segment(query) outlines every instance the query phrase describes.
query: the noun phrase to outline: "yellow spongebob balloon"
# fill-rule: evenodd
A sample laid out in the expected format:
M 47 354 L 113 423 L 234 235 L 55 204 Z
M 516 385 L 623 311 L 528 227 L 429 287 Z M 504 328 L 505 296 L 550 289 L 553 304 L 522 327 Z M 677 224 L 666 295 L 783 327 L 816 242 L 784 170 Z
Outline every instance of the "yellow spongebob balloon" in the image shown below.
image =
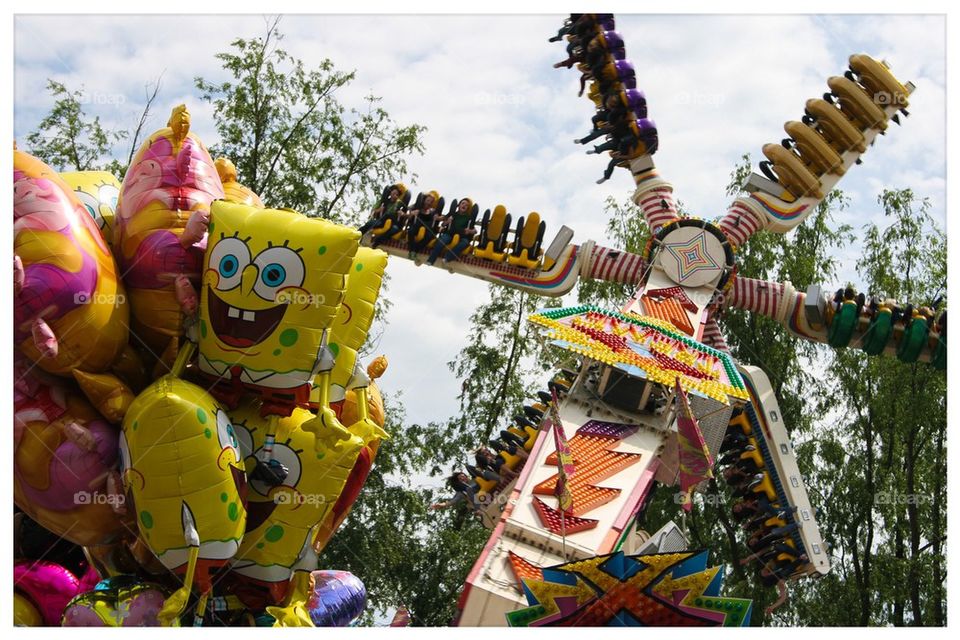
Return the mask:
M 199 369 L 221 381 L 216 392 L 228 405 L 235 407 L 244 388 L 258 393 L 264 401 L 261 411 L 266 415 L 289 415 L 295 406 L 306 406 L 312 381 L 317 373 L 324 332 L 332 325 L 342 301 L 347 275 L 357 251 L 360 234 L 356 230 L 318 219 L 309 218 L 291 210 L 259 209 L 247 205 L 218 201 L 213 204 L 209 239 L 204 261 L 199 318 Z
M 349 272 L 344 298 L 332 327 L 329 347 L 337 358 L 331 374 L 330 401 L 334 403 L 344 400 L 346 385 L 353 373 L 357 358 L 357 352 L 364 344 L 374 317 L 375 305 L 379 294 L 387 263 L 387 253 L 362 246 L 357 252 Z
M 120 192 L 121 184 L 112 173 L 105 171 L 78 171 L 76 172 L 61 172 L 60 176 L 74 192 L 98 226 L 104 239 L 108 245 L 112 245 L 115 213 Z
M 295 409 L 291 416 L 280 419 L 278 427 L 287 439 L 273 443 L 273 458 L 285 466 L 288 472 L 282 484 L 275 486 L 251 479 L 248 503 L 247 531 L 231 570 L 269 587 L 276 602 L 281 601 L 298 563 L 313 556 L 311 548 L 317 527 L 327 517 L 343 490 L 363 444 L 362 439 L 354 435 L 332 447 L 318 446 L 314 433 L 300 428 L 315 415 L 303 409 Z M 230 413 L 244 457 L 256 459 L 269 441 L 270 423 L 260 416 L 260 401 L 247 397 L 241 405 Z M 316 569 L 315 558 L 313 565 L 306 570 Z
M 172 373 L 160 378 L 138 396 L 130 406 L 124 419 L 120 444 L 122 475 L 125 487 L 132 493 L 140 535 L 164 566 L 173 571 L 186 571 L 185 586 L 171 597 L 162 618 L 169 624 L 173 622 L 186 603 L 195 577 L 204 596 L 209 592 L 211 575 L 233 557 L 240 545 L 246 525 L 246 478 L 236 436 L 227 414 L 205 390 L 176 376 L 189 358 L 191 348 L 187 346 L 181 354 Z

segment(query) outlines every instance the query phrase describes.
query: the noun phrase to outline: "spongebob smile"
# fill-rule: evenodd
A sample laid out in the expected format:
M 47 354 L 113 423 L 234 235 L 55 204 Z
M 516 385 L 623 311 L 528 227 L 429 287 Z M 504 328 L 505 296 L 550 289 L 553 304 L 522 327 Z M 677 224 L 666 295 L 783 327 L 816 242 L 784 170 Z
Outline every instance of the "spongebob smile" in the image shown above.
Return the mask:
M 228 304 L 208 286 L 208 309 L 211 327 L 218 340 L 225 344 L 236 348 L 245 349 L 258 344 L 274 333 L 282 320 L 288 306 L 287 304 L 280 304 L 261 310 L 242 309 Z

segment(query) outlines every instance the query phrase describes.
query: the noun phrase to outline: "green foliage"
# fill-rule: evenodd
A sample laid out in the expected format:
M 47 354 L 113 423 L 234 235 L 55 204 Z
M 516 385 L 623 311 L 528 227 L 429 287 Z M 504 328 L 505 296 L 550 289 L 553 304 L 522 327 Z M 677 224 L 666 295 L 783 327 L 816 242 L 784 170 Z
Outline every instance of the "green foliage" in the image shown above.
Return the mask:
M 367 96 L 362 109 L 344 107 L 335 94 L 354 79 L 354 73 L 338 72 L 327 58 L 311 69 L 279 47 L 283 38 L 277 17 L 269 24 L 264 37 L 234 39 L 230 50 L 216 55 L 231 78 L 218 83 L 198 77 L 194 81 L 204 100 L 213 106 L 218 116 L 216 124 L 220 142 L 212 147 L 212 153 L 229 157 L 237 167 L 240 180 L 261 196 L 267 206 L 286 207 L 343 223 L 356 223 L 370 208 L 383 185 L 407 174 L 407 157 L 423 152 L 422 138 L 425 128 L 419 125 L 398 126 L 379 105 L 379 97 Z
M 55 99 L 54 107 L 41 121 L 36 129 L 27 135 L 29 151 L 58 171 L 78 171 L 99 170 L 110 171 L 122 177 L 125 167 L 116 160 L 106 159 L 116 143 L 128 137 L 127 131 L 105 129 L 100 122 L 99 116 L 91 118 L 84 110 L 85 96 L 83 89 L 71 90 L 61 83 L 48 78 L 47 89 Z

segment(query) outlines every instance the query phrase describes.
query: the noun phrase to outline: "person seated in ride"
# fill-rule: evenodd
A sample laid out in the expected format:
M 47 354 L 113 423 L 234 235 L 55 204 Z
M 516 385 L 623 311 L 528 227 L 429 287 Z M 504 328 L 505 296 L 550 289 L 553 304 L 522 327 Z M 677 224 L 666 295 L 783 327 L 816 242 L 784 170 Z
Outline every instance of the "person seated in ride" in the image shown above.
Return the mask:
M 519 445 L 515 441 L 502 438 L 503 432 L 501 430 L 501 439 L 490 440 L 490 445 L 496 452 L 504 452 L 509 455 L 518 457 L 522 459 L 528 458 L 528 454 L 522 444 L 523 439 L 516 438 L 521 441 Z M 514 433 L 506 432 L 508 435 L 516 437 Z
M 480 508 L 476 500 L 479 487 L 477 483 L 465 473 L 461 472 L 456 472 L 447 479 L 447 485 L 455 491 L 454 497 L 438 503 L 431 504 L 429 509 L 445 509 L 460 503 L 464 501 L 471 510 L 476 510 Z
M 466 249 L 477 231 L 471 224 L 471 210 L 473 206 L 472 199 L 464 198 L 459 201 L 456 211 L 452 214 L 445 216 L 441 222 L 441 231 L 437 241 L 427 261 L 432 266 L 442 253 L 446 252 L 443 259 L 444 263 L 454 260 L 458 260 L 461 252 Z M 459 235 L 459 241 L 456 246 L 451 248 L 446 245 L 452 243 L 454 235 Z
M 601 184 L 610 178 L 616 166 L 625 165 L 630 160 L 646 153 L 651 154 L 657 150 L 658 144 L 657 130 L 654 121 L 644 118 L 625 122 L 626 132 L 614 131 L 609 140 L 586 153 L 600 153 L 611 150 L 611 158 L 602 178 L 596 182 Z
M 400 223 L 406 223 L 408 247 L 408 256 L 411 260 L 416 252 L 422 251 L 433 236 L 433 226 L 437 212 L 437 206 L 439 199 L 439 193 L 434 190 L 425 194 L 418 207 L 400 214 Z M 420 229 L 426 230 L 422 238 L 417 241 L 417 236 Z
M 475 460 L 480 468 L 494 473 L 499 477 L 508 481 L 518 474 L 506 466 L 504 458 L 498 455 L 486 447 L 482 447 L 475 452 Z
M 381 201 L 379 205 L 372 211 L 368 220 L 357 229 L 363 234 L 365 234 L 373 229 L 383 227 L 389 219 L 396 225 L 403 202 L 401 198 L 402 193 L 399 185 L 394 185 L 389 192 L 386 201 Z M 372 241 L 374 245 L 378 244 L 376 238 Z

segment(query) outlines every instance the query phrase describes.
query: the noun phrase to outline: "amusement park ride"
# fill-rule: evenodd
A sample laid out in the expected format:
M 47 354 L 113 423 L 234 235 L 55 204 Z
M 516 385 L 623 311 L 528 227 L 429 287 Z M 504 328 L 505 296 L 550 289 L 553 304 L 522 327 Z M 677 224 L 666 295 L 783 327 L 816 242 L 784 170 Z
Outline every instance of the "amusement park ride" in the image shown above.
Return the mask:
M 788 282 L 769 282 L 737 276 L 736 252 L 755 232 L 786 233 L 802 223 L 891 123 L 899 124 L 914 86 L 897 80 L 885 64 L 862 54 L 850 56 L 848 71 L 828 79 L 829 92 L 807 101 L 801 118 L 784 124 L 787 139 L 762 147 L 766 159 L 722 217 L 712 222 L 678 214 L 671 185 L 659 175 L 652 158 L 658 147 L 657 131 L 611 14 L 572 14 L 553 41 L 566 38 L 568 59 L 554 66 L 577 67 L 597 110 L 588 140 L 605 136 L 613 165 L 629 168 L 637 186 L 633 196 L 653 236 L 641 255 L 599 246 L 592 241 L 574 245 L 572 230 L 564 226 L 544 250 L 544 224 L 536 212 L 519 218 L 510 244 L 511 217 L 502 204 L 483 213 L 477 240 L 445 265 L 449 271 L 546 296 L 563 296 L 581 277 L 635 285 L 636 291 L 617 312 L 587 306 L 539 311 L 529 321 L 544 328 L 550 344 L 577 357 L 580 369 L 559 374 L 549 386 L 562 397 L 558 411 L 574 462 L 568 486 L 573 503 L 562 510 L 555 496 L 559 465 L 551 430 L 551 394 L 542 392 L 508 430 L 525 445 L 521 456 L 500 446 L 504 466 L 519 474 L 496 482 L 477 474 L 478 498 L 494 530 L 469 575 L 460 599 L 458 624 L 465 626 L 515 624 L 743 624 L 744 616 L 711 617 L 710 598 L 670 600 L 682 591 L 635 588 L 632 601 L 601 607 L 606 614 L 586 611 L 627 579 L 601 570 L 593 559 L 599 557 L 651 585 L 652 576 L 678 578 L 677 566 L 692 555 L 681 545 L 644 544 L 629 528 L 655 483 L 674 485 L 679 474 L 676 390 L 687 396 L 710 458 L 750 471 L 739 498 L 751 504 L 756 497 L 775 506 L 760 512 L 756 527 L 776 539 L 759 564 L 769 584 L 830 571 L 829 548 L 821 536 L 772 387 L 764 371 L 732 360 L 717 323 L 724 306 L 770 317 L 803 339 L 946 368 L 946 313 L 841 290 L 829 296 L 819 284 L 799 292 Z M 372 230 L 374 242 L 390 254 L 419 261 L 425 256 L 408 250 L 407 234 L 389 221 Z M 630 560 L 640 548 L 659 555 Z M 727 605 L 714 596 L 714 610 Z M 666 593 L 646 600 L 641 593 Z
M 617 625 L 745 625 L 750 621 L 751 601 L 721 596 L 722 567 L 708 567 L 706 550 L 688 550 L 684 532 L 671 522 L 649 537 L 633 530 L 655 484 L 678 486 L 685 510 L 718 465 L 735 498 L 730 515 L 743 525 L 760 582 L 783 589 L 788 580 L 827 574 L 831 563 L 773 390 L 763 370 L 734 361 L 717 324 L 727 306 L 770 317 L 799 338 L 946 369 L 946 312 L 860 294 L 750 279 L 737 275 L 737 251 L 755 232 L 785 233 L 802 224 L 846 172 L 905 111 L 914 85 L 897 81 L 885 63 L 853 54 L 848 71 L 827 80 L 829 92 L 807 101 L 802 117 L 783 126 L 788 137 L 762 148 L 766 158 L 724 215 L 714 222 L 683 216 L 653 162 L 659 138 L 612 14 L 572 14 L 552 41 L 566 40 L 568 58 L 555 67 L 576 67 L 596 111 L 584 143 L 602 139 L 593 152 L 612 154 L 604 181 L 618 165 L 629 169 L 637 186 L 633 198 L 653 235 L 641 255 L 574 240 L 565 226 L 545 245 L 545 223 L 535 211 L 515 219 L 502 204 L 483 212 L 467 197 L 447 204 L 437 191 L 413 196 L 403 184 L 388 185 L 376 210 L 360 231 L 285 209 L 271 209 L 240 182 L 230 160 L 214 159 L 190 128 L 190 112 L 181 104 L 136 153 L 121 184 L 107 172 L 58 173 L 39 159 L 14 148 L 14 499 L 23 520 L 82 551 L 83 578 L 41 554 L 18 554 L 13 605 L 16 624 L 95 626 L 165 625 L 298 626 L 345 624 L 363 608 L 362 585 L 349 573 L 317 571 L 318 556 L 350 513 L 385 438 L 384 409 L 375 381 L 388 367 L 380 357 L 363 370 L 358 353 L 367 338 L 389 255 L 421 262 L 444 258 L 448 271 L 545 296 L 563 296 L 583 277 L 636 287 L 619 311 L 583 306 L 545 309 L 528 318 L 569 362 L 503 432 L 479 468 L 457 476 L 459 497 L 469 499 L 492 531 L 460 594 L 457 624 L 466 626 Z

